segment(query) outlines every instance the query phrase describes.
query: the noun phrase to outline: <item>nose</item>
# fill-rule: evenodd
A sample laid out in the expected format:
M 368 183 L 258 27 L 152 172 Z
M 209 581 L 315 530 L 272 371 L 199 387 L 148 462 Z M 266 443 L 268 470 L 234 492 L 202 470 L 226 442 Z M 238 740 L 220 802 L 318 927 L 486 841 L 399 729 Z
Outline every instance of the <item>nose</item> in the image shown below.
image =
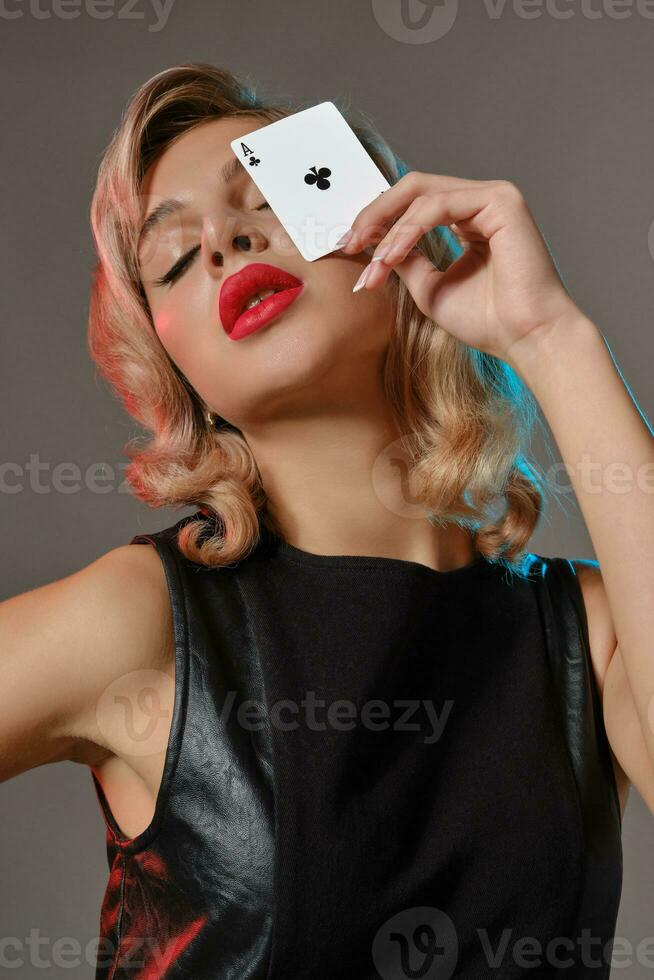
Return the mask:
M 268 238 L 261 229 L 241 217 L 229 215 L 218 223 L 210 219 L 205 220 L 202 233 L 201 248 L 203 259 L 212 275 L 217 270 L 229 265 L 240 252 L 252 252 L 257 254 L 269 247 Z

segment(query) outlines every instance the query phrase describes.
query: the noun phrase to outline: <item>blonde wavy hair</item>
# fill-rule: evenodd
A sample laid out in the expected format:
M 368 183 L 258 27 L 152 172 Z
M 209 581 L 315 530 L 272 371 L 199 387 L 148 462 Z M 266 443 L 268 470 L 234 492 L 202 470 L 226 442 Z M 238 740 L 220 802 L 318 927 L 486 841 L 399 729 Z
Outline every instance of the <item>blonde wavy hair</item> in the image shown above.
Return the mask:
M 235 563 L 255 547 L 264 524 L 278 534 L 255 460 L 242 432 L 226 421 L 216 427 L 207 420 L 207 406 L 168 355 L 156 334 L 140 276 L 138 256 L 141 184 L 148 167 L 179 137 L 201 123 L 228 116 L 252 116 L 254 121 L 275 121 L 306 106 L 256 97 L 254 86 L 225 69 L 198 61 L 166 69 L 145 82 L 131 98 L 101 160 L 90 210 L 91 227 L 98 259 L 92 276 L 87 343 L 92 358 L 131 416 L 152 434 L 143 445 L 138 436 L 126 443 L 126 478 L 134 494 L 152 507 L 198 506 L 204 517 L 183 523 L 176 544 L 188 559 L 211 568 Z M 470 529 L 476 551 L 515 570 L 543 509 L 545 481 L 541 472 L 525 453 L 539 409 L 528 388 L 505 362 L 463 344 L 420 312 L 403 281 L 396 274 L 392 278 L 396 317 L 384 369 L 384 387 L 406 451 L 412 500 L 425 506 L 433 523 L 455 522 Z M 409 170 L 366 117 L 338 99 L 334 100 L 362 144 L 391 185 Z M 423 236 L 417 247 L 441 270 L 460 255 L 460 245 L 447 227 L 436 227 Z

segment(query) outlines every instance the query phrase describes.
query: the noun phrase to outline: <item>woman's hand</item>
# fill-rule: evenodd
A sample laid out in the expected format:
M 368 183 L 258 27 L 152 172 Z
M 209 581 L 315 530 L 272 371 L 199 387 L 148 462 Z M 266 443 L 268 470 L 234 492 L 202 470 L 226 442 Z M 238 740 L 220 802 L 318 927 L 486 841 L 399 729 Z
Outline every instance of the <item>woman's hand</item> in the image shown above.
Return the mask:
M 581 313 L 565 289 L 545 243 L 520 191 L 511 183 L 503 180 L 479 181 L 411 171 L 359 212 L 351 227 L 352 237 L 340 250 L 346 254 L 356 254 L 371 244 L 376 245 L 364 288 L 374 288 L 386 280 L 392 268 L 403 279 L 420 310 L 461 341 L 511 363 L 517 345 L 546 331 L 564 316 Z M 442 273 L 414 247 L 425 232 L 437 225 L 449 225 L 465 251 L 446 271 Z

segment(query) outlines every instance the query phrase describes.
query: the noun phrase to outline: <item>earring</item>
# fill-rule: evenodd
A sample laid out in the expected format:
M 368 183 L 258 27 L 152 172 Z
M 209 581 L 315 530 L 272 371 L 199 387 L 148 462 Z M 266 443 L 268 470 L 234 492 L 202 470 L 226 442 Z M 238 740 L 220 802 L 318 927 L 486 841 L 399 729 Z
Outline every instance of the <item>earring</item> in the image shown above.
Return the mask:
M 214 429 L 218 431 L 239 432 L 239 430 L 231 423 L 218 414 L 211 411 L 212 410 L 207 410 L 205 416 L 210 428 Z
M 228 429 L 233 429 L 231 423 L 227 422 L 223 417 L 218 414 L 208 410 L 206 414 L 206 418 L 209 424 L 210 428 L 217 430 Z

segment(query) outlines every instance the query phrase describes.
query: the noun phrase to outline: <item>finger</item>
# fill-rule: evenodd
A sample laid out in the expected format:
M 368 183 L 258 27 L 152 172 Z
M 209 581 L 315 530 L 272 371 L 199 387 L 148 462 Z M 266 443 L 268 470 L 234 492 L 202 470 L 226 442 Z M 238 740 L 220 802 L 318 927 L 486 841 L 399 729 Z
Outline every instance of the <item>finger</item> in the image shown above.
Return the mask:
M 381 262 L 390 267 L 405 259 L 411 250 L 427 231 L 439 225 L 449 225 L 464 220 L 476 227 L 476 231 L 485 237 L 490 237 L 491 225 L 480 220 L 480 216 L 492 200 L 492 190 L 486 186 L 434 193 L 428 196 L 420 196 L 414 200 L 404 216 L 398 220 L 378 245 L 372 258 L 372 262 Z
M 410 255 L 400 263 L 396 265 L 394 270 L 405 283 L 417 306 L 425 315 L 429 315 L 434 294 L 441 280 L 447 273 L 439 269 L 421 253 L 418 252 Z M 370 280 L 367 281 L 366 288 L 368 288 Z
M 476 181 L 444 175 L 427 174 L 417 171 L 411 171 L 398 180 L 392 187 L 382 193 L 358 213 L 350 229 L 351 236 L 349 241 L 340 248 L 345 254 L 355 254 L 359 252 L 376 237 L 385 235 L 390 227 L 409 207 L 416 196 L 444 191 L 488 186 L 497 183 L 493 181 Z
M 463 219 L 458 223 L 453 223 L 448 226 L 456 238 L 462 243 L 469 243 L 485 241 L 485 237 L 480 232 L 470 228 L 467 222 Z

